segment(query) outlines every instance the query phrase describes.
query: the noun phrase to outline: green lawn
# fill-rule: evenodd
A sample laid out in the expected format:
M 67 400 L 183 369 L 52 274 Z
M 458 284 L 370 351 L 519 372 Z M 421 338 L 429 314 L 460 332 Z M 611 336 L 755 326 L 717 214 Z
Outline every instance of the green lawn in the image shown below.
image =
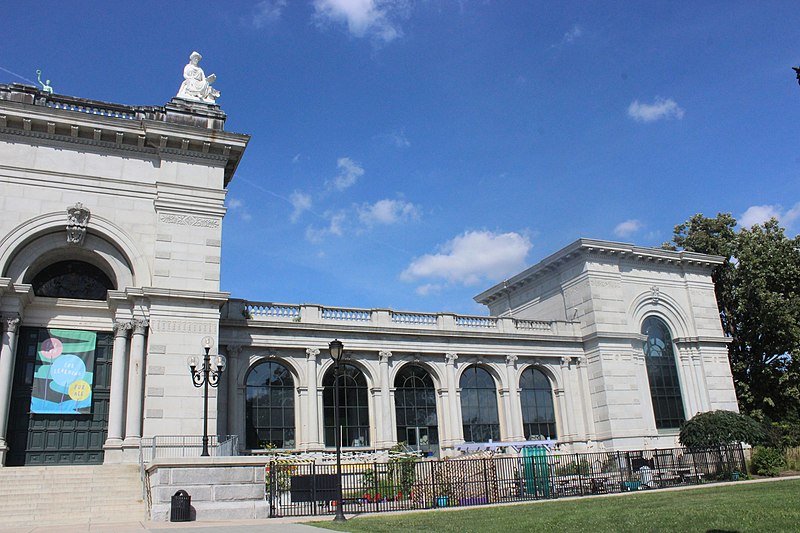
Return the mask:
M 757 532 L 800 531 L 800 480 L 777 480 L 772 482 L 739 484 L 677 491 L 657 491 L 608 497 L 575 499 L 567 501 L 548 501 L 461 510 L 441 510 L 355 517 L 340 525 L 329 520 L 308 522 L 312 525 L 339 531 L 379 533 L 420 532 L 531 532 L 535 531 L 596 532 L 642 532 L 665 531 L 694 532 Z

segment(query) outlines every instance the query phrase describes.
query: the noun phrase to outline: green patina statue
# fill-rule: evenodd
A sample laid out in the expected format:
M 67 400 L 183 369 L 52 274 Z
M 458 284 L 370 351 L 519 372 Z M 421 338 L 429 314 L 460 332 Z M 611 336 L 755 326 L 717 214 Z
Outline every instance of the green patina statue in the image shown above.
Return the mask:
M 52 94 L 54 92 L 53 88 L 50 84 L 50 80 L 46 80 L 45 84 L 42 82 L 41 77 L 41 70 L 36 70 L 38 83 L 42 85 L 42 91 Z

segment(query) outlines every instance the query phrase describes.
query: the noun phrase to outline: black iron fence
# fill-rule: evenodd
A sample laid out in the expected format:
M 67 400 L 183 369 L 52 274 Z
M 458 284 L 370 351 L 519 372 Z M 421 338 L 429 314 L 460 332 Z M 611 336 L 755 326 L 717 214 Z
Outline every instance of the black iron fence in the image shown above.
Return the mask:
M 521 457 L 466 457 L 433 461 L 402 458 L 383 463 L 342 464 L 342 488 L 344 512 L 348 514 L 476 505 L 500 502 L 508 502 L 664 488 L 674 486 L 735 480 L 747 470 L 742 446 L 699 451 L 692 451 L 680 448 L 672 449 L 571 454 L 548 453 L 545 449 L 526 449 Z M 335 514 L 337 480 L 335 466 L 287 459 L 268 464 L 267 489 L 271 517 Z

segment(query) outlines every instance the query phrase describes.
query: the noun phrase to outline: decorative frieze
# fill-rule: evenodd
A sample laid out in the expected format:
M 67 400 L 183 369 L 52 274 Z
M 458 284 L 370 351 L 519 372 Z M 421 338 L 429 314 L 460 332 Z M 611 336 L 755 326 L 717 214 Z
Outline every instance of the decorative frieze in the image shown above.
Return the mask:
M 216 334 L 216 324 L 211 322 L 204 322 L 181 320 L 176 320 L 154 319 L 151 324 L 152 331 L 159 333 L 177 333 L 200 334 Z
M 220 228 L 220 219 L 195 216 L 196 215 L 170 214 L 163 213 L 159 215 L 159 220 L 164 223 L 169 224 L 183 225 L 195 227 L 216 228 Z

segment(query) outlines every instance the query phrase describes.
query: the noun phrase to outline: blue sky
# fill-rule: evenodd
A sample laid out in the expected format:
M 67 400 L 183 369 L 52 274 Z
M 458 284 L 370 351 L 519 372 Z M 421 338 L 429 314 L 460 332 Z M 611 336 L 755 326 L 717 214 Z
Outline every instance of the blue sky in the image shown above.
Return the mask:
M 399 0 L 240 0 L 223 2 L 8 2 L 0 14 L 4 35 L 0 43 L 0 83 L 25 82 L 40 68 L 58 93 L 128 104 L 161 105 L 176 94 L 190 51 L 201 51 L 206 74 L 217 73 L 218 102 L 228 115 L 227 129 L 253 136 L 229 190 L 223 240 L 222 289 L 249 300 L 484 314 L 471 297 L 582 236 L 656 246 L 670 239 L 673 226 L 698 213 L 730 212 L 746 224 L 776 215 L 794 236 L 800 227 L 800 89 L 790 68 L 800 63 L 800 4 L 793 2 L 579 2 Z

